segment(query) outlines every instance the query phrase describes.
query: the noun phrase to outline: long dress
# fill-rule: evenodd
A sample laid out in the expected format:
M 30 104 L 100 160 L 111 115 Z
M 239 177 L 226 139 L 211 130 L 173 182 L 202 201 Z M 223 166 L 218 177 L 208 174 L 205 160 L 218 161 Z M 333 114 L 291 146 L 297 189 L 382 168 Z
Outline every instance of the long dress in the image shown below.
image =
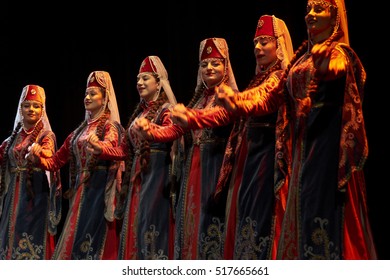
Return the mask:
M 234 115 L 229 113 L 221 107 L 215 107 L 211 109 L 198 111 L 189 109 L 188 120 L 188 127 L 192 129 L 225 125 L 231 122 L 235 122 L 227 144 L 224 161 L 217 187 L 218 194 L 224 188 L 228 189 L 226 208 L 226 222 L 224 238 L 224 259 L 270 259 L 273 240 L 274 202 L 275 198 L 274 189 L 275 128 L 276 113 L 262 116 L 253 116 L 236 120 Z M 260 74 L 255 80 L 257 84 L 263 83 L 263 87 L 272 87 L 278 82 L 282 71 L 276 71 L 269 74 Z M 250 85 L 251 89 L 256 85 Z
M 120 236 L 118 259 L 137 259 L 144 260 L 173 259 L 174 229 L 174 219 L 171 205 L 170 194 L 170 176 L 171 160 L 170 154 L 172 142 L 163 143 L 150 142 L 150 157 L 147 170 L 141 173 L 141 178 L 130 183 L 130 188 L 127 194 L 123 216 L 122 228 Z M 131 180 L 138 171 L 140 171 L 140 155 L 139 148 L 140 140 L 134 131 L 132 123 L 127 131 L 130 140 L 130 144 L 135 152 L 133 156 L 132 165 L 125 168 L 131 168 Z M 124 160 L 129 154 L 130 147 L 127 141 L 122 141 L 121 147 L 117 148 L 104 147 L 101 156 L 104 159 L 111 159 Z M 164 126 L 172 124 L 169 115 L 169 103 L 165 103 L 159 110 L 153 124 Z M 147 115 L 153 101 L 143 104 L 143 110 L 138 117 L 143 117 Z
M 223 240 L 225 213 L 225 200 L 216 201 L 214 197 L 219 174 L 225 151 L 226 142 L 231 130 L 232 124 L 219 127 L 200 129 L 191 131 L 192 139 L 192 144 L 186 148 L 184 168 L 182 176 L 181 186 L 176 209 L 175 232 L 175 259 L 223 259 Z M 156 141 L 164 141 L 177 138 L 186 132 L 178 126 L 174 125 L 165 129 L 157 129 L 153 131 L 153 136 Z M 201 97 L 193 107 L 195 109 L 211 108 L 215 106 L 215 97 L 213 89 L 206 89 Z
M 37 167 L 33 167 L 31 194 L 28 190 L 26 177 L 27 173 L 27 161 L 25 157 L 28 148 L 30 144 L 31 133 L 21 129 L 18 133 L 9 150 L 8 155 L 8 162 L 4 165 L 7 169 L 6 178 L 2 178 L 6 183 L 7 190 L 0 200 L 0 259 L 10 259 L 19 260 L 23 259 L 38 260 L 50 259 L 53 253 L 55 245 L 55 236 L 57 233 L 57 226 L 61 218 L 61 196 L 62 192 L 59 172 L 53 172 L 47 173 L 43 170 Z M 37 137 L 37 141 L 42 147 L 46 155 L 53 154 L 56 150 L 56 140 L 53 132 L 41 130 Z M 3 162 L 3 155 L 8 143 L 8 138 L 2 144 L 0 148 L 0 162 Z
M 55 155 L 51 158 L 41 158 L 41 163 L 42 167 L 48 170 L 58 170 L 68 162 L 71 156 L 75 158 L 76 172 L 75 184 L 70 186 L 75 192 L 70 201 L 68 212 L 63 228 L 54 252 L 53 259 L 70 260 L 68 259 L 77 260 L 85 259 L 89 260 L 112 259 L 117 259 L 118 239 L 116 222 L 114 218 L 116 185 L 117 173 L 119 166 L 119 162 L 99 160 L 91 173 L 88 169 L 88 164 L 91 157 L 85 148 L 87 138 L 91 133 L 95 133 L 99 122 L 96 120 L 88 123 L 73 141 L 74 133 L 71 133 L 66 139 Z M 107 121 L 104 130 L 104 143 L 109 146 L 118 146 L 120 137 L 120 125 Z M 83 182 L 86 177 L 90 177 L 87 182 Z
M 254 99 L 245 103 L 241 108 L 247 113 L 261 114 L 268 111 L 272 111 L 282 104 L 279 113 L 281 125 L 277 127 L 276 160 L 278 166 L 275 176 L 277 184 L 283 181 L 288 182 L 288 193 L 285 212 L 282 223 L 280 238 L 276 254 L 277 259 L 376 259 L 377 257 L 369 221 L 363 168 L 368 154 L 368 147 L 362 110 L 363 92 L 366 74 L 360 61 L 352 49 L 345 45 L 340 44 L 333 47 L 332 59 L 340 59 L 349 63 L 346 75 L 330 80 L 319 80 L 317 90 L 311 97 L 311 104 L 306 102 L 307 89 L 314 72 L 311 53 L 307 52 L 294 65 L 288 74 L 287 87 L 291 100 L 289 113 L 283 96 L 274 94 L 264 97 L 260 88 L 256 89 L 257 95 L 252 92 L 249 96 Z

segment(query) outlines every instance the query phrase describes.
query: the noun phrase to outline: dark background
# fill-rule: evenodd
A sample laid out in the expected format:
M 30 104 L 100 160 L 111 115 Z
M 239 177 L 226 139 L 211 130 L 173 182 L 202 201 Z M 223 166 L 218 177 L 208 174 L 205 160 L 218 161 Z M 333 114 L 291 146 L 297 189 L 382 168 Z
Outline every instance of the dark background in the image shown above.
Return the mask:
M 93 1 L 73 3 L 69 1 L 32 1 L 26 4 L 15 1 L 3 1 L 0 19 L 0 82 L 1 86 L 0 139 L 5 139 L 11 132 L 22 88 L 28 84 L 37 84 L 45 88 L 47 99 L 47 111 L 53 129 L 61 146 L 67 135 L 81 123 L 84 117 L 84 107 L 83 102 L 86 80 L 92 70 L 105 70 L 111 74 L 119 106 L 122 124 L 126 126 L 129 117 L 139 99 L 136 87 L 136 77 L 141 62 L 147 55 L 159 55 L 167 70 L 172 88 L 179 102 L 188 103 L 196 84 L 198 64 L 198 50 L 200 41 L 209 37 L 224 37 L 228 42 L 233 69 L 239 88 L 244 89 L 254 74 L 255 60 L 253 53 L 253 37 L 259 17 L 264 14 L 274 15 L 284 20 L 289 28 L 295 49 L 307 38 L 304 19 L 306 0 L 267 0 L 213 1 L 195 0 L 190 2 L 180 1 L 175 4 L 164 1 L 155 3 L 147 1 L 140 2 L 112 1 L 101 4 Z M 390 259 L 389 244 L 390 231 L 384 222 L 388 219 L 388 183 L 386 177 L 384 160 L 389 151 L 386 138 L 382 136 L 387 124 L 385 91 L 378 85 L 383 84 L 379 77 L 378 64 L 382 63 L 377 37 L 371 31 L 384 31 L 384 26 L 375 22 L 377 14 L 371 12 L 369 3 L 358 4 L 358 1 L 345 0 L 348 13 L 350 44 L 359 56 L 367 72 L 367 79 L 364 103 L 364 112 L 370 149 L 370 155 L 365 167 L 369 211 L 374 235 L 380 259 Z M 67 188 L 67 166 L 62 174 L 63 186 Z M 375 104 L 377 95 L 381 102 Z

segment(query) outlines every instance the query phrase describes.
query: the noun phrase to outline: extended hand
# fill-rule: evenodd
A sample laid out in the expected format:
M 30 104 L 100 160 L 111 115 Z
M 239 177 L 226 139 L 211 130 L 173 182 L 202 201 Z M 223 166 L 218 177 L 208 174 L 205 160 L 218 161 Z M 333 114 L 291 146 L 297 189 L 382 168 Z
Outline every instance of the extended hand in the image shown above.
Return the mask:
M 322 44 L 317 44 L 313 46 L 312 50 L 311 50 L 314 67 L 318 70 L 320 74 L 324 74 L 328 71 L 328 67 L 330 60 L 330 56 L 332 48 L 325 43 L 320 43 Z
M 150 130 L 150 121 L 147 119 L 143 117 L 139 118 L 137 118 L 134 122 L 133 127 L 133 131 L 141 138 L 142 138 L 146 140 L 152 140 L 153 138 L 149 130 Z
M 237 110 L 237 106 L 236 106 L 234 98 L 235 94 L 234 90 L 230 87 L 224 84 L 220 85 L 222 86 L 216 87 L 217 98 L 216 96 L 216 104 L 223 107 L 227 110 L 233 112 Z
M 188 111 L 186 107 L 183 104 L 179 103 L 180 104 L 176 104 L 173 108 L 170 117 L 173 123 L 177 124 L 183 127 L 187 127 L 188 125 L 188 116 L 187 118 Z
M 25 156 L 25 158 L 34 163 L 38 162 L 42 151 L 42 146 L 37 143 L 33 143 L 29 148 L 28 146 L 28 152 Z
M 102 147 L 96 134 L 90 134 L 87 140 L 86 150 L 90 153 L 97 155 L 100 155 L 102 152 Z

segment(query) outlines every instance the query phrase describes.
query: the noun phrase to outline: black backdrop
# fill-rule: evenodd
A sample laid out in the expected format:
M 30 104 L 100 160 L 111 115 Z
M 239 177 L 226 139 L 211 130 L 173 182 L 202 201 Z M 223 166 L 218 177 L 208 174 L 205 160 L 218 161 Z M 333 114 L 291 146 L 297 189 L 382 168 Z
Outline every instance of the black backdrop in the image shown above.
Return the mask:
M 125 127 L 129 117 L 139 99 L 136 89 L 136 76 L 141 62 L 147 55 L 159 55 L 168 71 L 170 83 L 179 102 L 186 103 L 192 95 L 196 81 L 199 41 L 209 37 L 224 37 L 228 42 L 233 69 L 239 88 L 244 89 L 254 73 L 255 65 L 252 41 L 258 19 L 261 14 L 273 14 L 285 20 L 296 48 L 307 38 L 304 20 L 306 0 L 255 0 L 227 1 L 180 1 L 176 4 L 163 1 L 159 3 L 141 2 L 112 1 L 102 4 L 91 1 L 81 3 L 36 1 L 25 3 L 7 0 L 2 2 L 0 21 L 0 80 L 1 86 L 0 139 L 5 139 L 11 132 L 21 90 L 27 84 L 38 84 L 45 88 L 47 99 L 47 110 L 52 127 L 57 136 L 58 141 L 61 145 L 68 134 L 79 125 L 84 116 L 83 100 L 86 80 L 92 70 L 105 70 L 111 74 L 116 92 L 122 122 Z M 365 168 L 370 216 L 380 259 L 390 259 L 388 236 L 390 232 L 384 222 L 389 212 L 386 208 L 388 183 L 384 175 L 385 166 L 383 162 L 388 151 L 381 136 L 388 118 L 382 108 L 387 104 L 381 97 L 381 106 L 376 106 L 374 96 L 379 93 L 379 74 L 374 64 L 382 61 L 372 58 L 374 52 L 378 53 L 376 40 L 373 34 L 365 32 L 376 15 L 370 12 L 370 5 L 361 5 L 352 0 L 346 0 L 349 21 L 350 43 L 362 60 L 368 74 L 364 103 L 365 117 L 370 149 L 370 155 Z M 67 187 L 67 166 L 62 174 L 63 186 Z M 379 120 L 379 127 L 375 122 Z

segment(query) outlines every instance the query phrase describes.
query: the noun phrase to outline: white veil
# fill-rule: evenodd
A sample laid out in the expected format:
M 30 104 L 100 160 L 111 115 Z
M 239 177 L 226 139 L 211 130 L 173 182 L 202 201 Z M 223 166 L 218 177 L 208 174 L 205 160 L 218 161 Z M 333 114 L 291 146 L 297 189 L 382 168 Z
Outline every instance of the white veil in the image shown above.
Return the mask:
M 226 71 L 225 76 L 228 76 L 228 81 L 227 85 L 231 87 L 233 90 L 238 91 L 238 87 L 237 86 L 235 77 L 232 68 L 229 55 L 229 49 L 226 40 L 222 38 L 209 38 L 201 41 L 199 49 L 199 62 L 201 62 L 202 53 L 203 53 L 206 43 L 208 39 L 212 39 L 219 52 L 223 57 L 225 60 L 225 67 Z M 197 80 L 197 87 L 203 84 L 202 76 L 201 72 L 201 68 L 199 65 Z
M 95 118 L 99 118 L 106 109 L 107 105 L 110 111 L 110 121 L 115 121 L 119 123 L 120 123 L 120 117 L 114 89 L 112 81 L 109 73 L 105 71 L 94 71 L 89 74 L 87 81 L 87 87 L 88 85 L 90 80 L 93 75 L 94 75 L 98 84 L 105 89 L 106 93 L 105 98 L 105 102 L 103 107 L 99 113 Z M 85 114 L 85 119 L 88 120 L 90 119 L 90 115 L 88 111 L 86 111 Z
M 44 89 L 40 86 L 36 85 L 26 85 L 22 90 L 18 105 L 17 110 L 16 116 L 14 121 L 14 125 L 13 129 L 15 129 L 18 123 L 22 121 L 23 120 L 21 104 L 25 99 L 29 91 L 33 90 L 32 88 L 36 89 L 36 94 L 38 94 L 43 102 L 42 106 L 42 113 L 41 120 L 44 126 L 43 129 L 46 130 L 52 131 L 51 127 L 46 111 L 46 98 Z

